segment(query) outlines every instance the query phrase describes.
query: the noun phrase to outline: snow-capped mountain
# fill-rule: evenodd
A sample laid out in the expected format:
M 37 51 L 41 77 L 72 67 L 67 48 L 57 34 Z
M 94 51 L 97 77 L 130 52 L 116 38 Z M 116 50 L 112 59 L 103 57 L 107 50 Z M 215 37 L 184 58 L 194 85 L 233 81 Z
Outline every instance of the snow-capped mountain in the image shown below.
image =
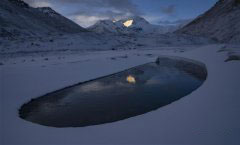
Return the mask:
M 90 31 L 92 31 L 98 33 L 120 33 L 124 32 L 125 29 L 122 24 L 115 22 L 114 22 L 110 20 L 101 20 L 99 21 L 95 24 L 94 25 L 89 27 L 90 28 L 86 28 Z
M 177 33 L 181 33 L 199 36 L 209 37 L 217 40 L 223 43 L 240 43 L 240 0 L 219 0 L 211 9 L 199 17 L 183 28 L 175 32 Z
M 28 4 L 21 0 L 1 0 L 0 3 L 0 37 L 12 37 L 25 36 L 23 37 L 29 36 L 50 35 L 56 33 L 76 33 L 86 31 L 86 30 L 68 19 L 59 14 L 50 8 L 44 7 L 46 8 L 33 8 L 28 5 Z
M 107 33 L 126 34 L 164 34 L 170 32 L 172 32 L 179 28 L 179 25 L 154 25 L 149 23 L 148 21 L 141 17 L 137 16 L 132 16 L 134 17 L 131 17 L 116 21 L 108 20 L 102 20 L 98 22 L 92 26 L 89 27 L 88 30 L 91 31 L 98 33 Z

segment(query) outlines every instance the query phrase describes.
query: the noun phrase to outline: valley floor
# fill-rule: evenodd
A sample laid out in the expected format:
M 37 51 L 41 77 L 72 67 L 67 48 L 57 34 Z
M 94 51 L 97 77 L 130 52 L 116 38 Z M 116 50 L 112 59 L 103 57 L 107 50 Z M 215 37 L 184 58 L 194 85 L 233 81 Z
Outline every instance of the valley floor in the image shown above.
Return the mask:
M 79 54 L 64 55 L 16 57 L 18 58 L 4 60 L 4 64 L 0 65 L 1 80 L 0 84 L 1 100 L 0 132 L 1 142 L 4 145 L 17 145 L 22 144 L 26 145 L 45 144 L 49 145 L 70 144 L 157 144 L 177 144 L 232 145 L 240 145 L 240 84 L 240 61 L 233 61 L 225 62 L 227 55 L 234 54 L 223 45 L 204 45 L 187 51 L 183 48 L 170 48 L 147 50 L 112 51 L 86 52 Z M 191 94 L 176 102 L 152 112 L 139 116 L 113 123 L 81 128 L 68 128 L 62 129 L 42 126 L 24 121 L 18 117 L 18 110 L 22 104 L 32 99 L 61 88 L 78 83 L 117 72 L 135 66 L 149 62 L 155 61 L 157 57 L 163 55 L 178 56 L 197 60 L 204 63 L 208 70 L 208 77 L 205 83 L 198 89 Z

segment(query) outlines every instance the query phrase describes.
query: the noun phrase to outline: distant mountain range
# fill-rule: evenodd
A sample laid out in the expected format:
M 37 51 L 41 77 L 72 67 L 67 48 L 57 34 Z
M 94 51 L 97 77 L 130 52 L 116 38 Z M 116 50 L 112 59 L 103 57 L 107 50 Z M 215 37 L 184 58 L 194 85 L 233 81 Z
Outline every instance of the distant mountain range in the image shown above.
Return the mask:
M 28 4 L 21 0 L 0 0 L 0 37 L 9 37 L 28 36 L 32 37 L 42 35 L 49 35 L 55 33 L 74 33 L 86 31 L 85 29 L 76 24 L 70 20 L 64 17 L 50 8 L 49 7 L 39 8 L 33 8 L 28 5 Z
M 163 34 L 175 31 L 176 30 L 183 27 L 186 22 L 186 21 L 173 24 L 154 25 L 149 23 L 148 21 L 143 18 L 139 16 L 135 16 L 131 17 L 116 21 L 108 20 L 101 20 L 92 26 L 89 27 L 88 30 L 91 31 L 98 33 L 105 33 L 124 34 Z
M 175 33 L 188 34 L 198 36 L 202 36 L 211 38 L 216 40 L 222 43 L 240 43 L 240 0 L 219 0 L 212 8 L 202 15 L 197 18 L 193 21 L 181 29 L 180 29 Z
M 86 29 L 66 18 L 49 7 L 37 8 L 31 8 L 28 4 L 21 0 L 0 0 L 0 55 L 4 56 L 12 56 L 12 54 L 19 56 L 32 53 L 68 53 L 93 50 L 124 50 L 158 48 L 165 46 L 180 46 L 199 45 L 215 43 L 211 40 L 203 37 L 197 37 L 189 35 L 170 33 L 182 26 L 174 24 L 162 25 L 155 25 L 151 24 L 143 18 L 138 16 L 131 17 L 117 21 L 106 20 L 100 21 L 94 25 Z
M 104 34 L 124 35 L 126 34 L 154 36 L 150 34 L 159 34 L 172 33 L 167 36 L 160 36 L 167 39 L 169 37 L 178 36 L 176 38 L 188 36 L 196 38 L 195 36 L 199 36 L 214 39 L 222 43 L 240 43 L 240 0 L 220 0 L 208 11 L 191 22 L 191 20 L 177 21 L 173 23 L 167 21 L 158 23 L 161 25 L 155 25 L 151 24 L 143 18 L 138 16 L 135 16 L 116 21 L 108 20 L 103 20 L 86 29 L 66 18 L 49 7 L 37 8 L 31 8 L 28 4 L 21 0 L 0 0 L 0 38 L 10 38 L 48 36 L 54 35 L 71 34 L 86 32 L 88 32 L 99 35 Z M 160 37 L 156 35 L 154 37 Z

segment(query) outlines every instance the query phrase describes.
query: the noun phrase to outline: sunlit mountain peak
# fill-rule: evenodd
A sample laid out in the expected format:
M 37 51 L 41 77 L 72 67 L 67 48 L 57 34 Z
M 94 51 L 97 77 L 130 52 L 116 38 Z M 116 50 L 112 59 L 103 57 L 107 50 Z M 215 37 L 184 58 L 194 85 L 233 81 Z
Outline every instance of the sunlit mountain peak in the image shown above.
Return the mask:
M 129 27 L 133 24 L 133 20 L 128 20 L 123 23 L 125 27 Z
M 133 76 L 129 75 L 126 80 L 127 80 L 128 84 L 129 83 L 135 84 L 136 82 L 136 80 Z

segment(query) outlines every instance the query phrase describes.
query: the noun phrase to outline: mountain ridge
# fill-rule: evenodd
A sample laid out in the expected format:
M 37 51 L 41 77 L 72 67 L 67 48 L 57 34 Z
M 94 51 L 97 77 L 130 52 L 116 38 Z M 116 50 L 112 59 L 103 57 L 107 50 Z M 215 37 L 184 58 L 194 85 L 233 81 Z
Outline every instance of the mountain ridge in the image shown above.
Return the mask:
M 216 40 L 222 43 L 240 43 L 240 0 L 219 0 L 212 8 L 203 14 L 198 17 L 190 23 L 181 29 L 178 30 L 174 33 L 179 33 L 188 34 L 196 36 L 202 36 L 211 38 Z
M 52 9 L 50 8 L 33 8 L 28 5 L 28 4 L 21 0 L 1 0 L 0 3 L 0 22 L 1 20 L 0 27 L 0 36 L 9 38 L 16 37 L 27 36 L 31 37 L 45 35 L 49 35 L 63 33 L 73 33 L 86 32 L 87 30 L 70 20 L 66 18 Z

